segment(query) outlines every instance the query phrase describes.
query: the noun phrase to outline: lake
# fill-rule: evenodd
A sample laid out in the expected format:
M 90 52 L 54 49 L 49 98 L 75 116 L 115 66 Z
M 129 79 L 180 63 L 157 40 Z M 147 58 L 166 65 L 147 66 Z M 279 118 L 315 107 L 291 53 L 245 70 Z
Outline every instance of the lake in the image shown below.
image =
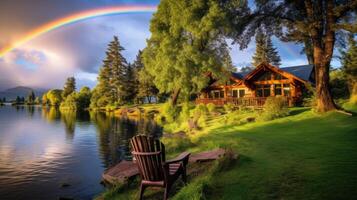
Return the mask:
M 91 199 L 104 190 L 104 186 L 100 184 L 102 171 L 123 159 L 131 159 L 128 142 L 131 137 L 139 133 L 149 134 L 159 137 L 163 130 L 153 122 L 145 119 L 135 120 L 115 117 L 104 113 L 94 112 L 85 112 L 81 113 L 69 112 L 60 113 L 56 108 L 0 106 L 0 199 L 57 199 L 62 198 Z

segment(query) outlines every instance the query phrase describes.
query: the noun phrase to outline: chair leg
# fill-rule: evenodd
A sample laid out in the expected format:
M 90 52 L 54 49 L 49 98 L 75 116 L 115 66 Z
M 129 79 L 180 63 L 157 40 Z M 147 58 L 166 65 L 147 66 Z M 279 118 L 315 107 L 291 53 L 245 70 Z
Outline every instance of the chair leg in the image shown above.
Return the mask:
M 168 184 L 165 188 L 164 194 L 164 198 L 162 199 L 167 200 L 168 199 L 170 187 Z
M 143 200 L 143 197 L 144 191 L 146 187 L 145 185 L 141 184 L 140 187 L 140 200 Z
M 182 179 L 186 186 L 187 182 L 187 177 L 186 170 L 183 170 L 182 177 Z

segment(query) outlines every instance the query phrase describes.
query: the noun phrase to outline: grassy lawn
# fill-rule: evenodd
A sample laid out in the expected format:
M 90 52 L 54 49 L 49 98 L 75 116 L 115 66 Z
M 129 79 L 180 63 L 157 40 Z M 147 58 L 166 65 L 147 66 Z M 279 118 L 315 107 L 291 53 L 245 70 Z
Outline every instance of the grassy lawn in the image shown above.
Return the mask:
M 240 154 L 240 160 L 229 167 L 219 170 L 208 170 L 203 174 L 191 178 L 189 185 L 172 194 L 173 199 L 288 199 L 357 199 L 357 118 L 334 112 L 318 115 L 305 108 L 292 109 L 291 116 L 267 122 L 255 122 L 242 125 L 223 125 L 222 117 L 217 117 L 207 122 L 207 128 L 190 136 L 190 143 L 182 146 L 176 150 L 184 149 L 193 152 L 212 149 L 216 147 L 229 147 Z M 133 186 L 129 189 L 113 193 L 107 192 L 107 199 L 137 199 L 137 187 Z M 158 197 L 150 194 L 159 192 L 148 190 L 146 196 Z

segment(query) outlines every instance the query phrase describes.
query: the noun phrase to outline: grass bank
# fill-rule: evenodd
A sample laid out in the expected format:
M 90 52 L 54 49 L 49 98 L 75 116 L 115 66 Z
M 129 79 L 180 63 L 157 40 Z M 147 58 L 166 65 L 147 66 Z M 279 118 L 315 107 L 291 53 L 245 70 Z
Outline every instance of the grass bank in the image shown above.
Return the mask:
M 184 141 L 177 140 L 175 141 L 163 139 L 172 155 L 183 150 L 194 152 L 212 149 L 218 147 L 229 147 L 240 154 L 239 162 L 231 163 L 229 167 L 222 168 L 213 163 L 202 173 L 191 176 L 188 185 L 179 190 L 172 192 L 171 198 L 176 199 L 354 199 L 357 195 L 357 118 L 334 112 L 319 115 L 306 108 L 296 108 L 291 110 L 290 116 L 266 122 L 261 121 L 243 124 L 227 125 L 225 121 L 225 115 L 208 118 L 204 129 L 195 132 Z M 138 194 L 137 187 L 135 183 L 125 189 L 109 190 L 99 198 L 110 199 L 136 199 Z M 158 196 L 154 193 L 158 193 L 161 198 L 162 191 L 148 191 L 145 196 L 155 200 Z M 352 106 L 348 109 L 356 110 L 356 106 Z

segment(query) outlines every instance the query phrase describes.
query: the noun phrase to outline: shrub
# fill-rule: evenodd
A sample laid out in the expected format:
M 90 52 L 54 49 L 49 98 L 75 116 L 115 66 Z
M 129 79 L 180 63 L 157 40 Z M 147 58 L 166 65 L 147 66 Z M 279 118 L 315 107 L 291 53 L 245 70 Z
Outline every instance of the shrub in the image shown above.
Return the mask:
M 228 103 L 224 105 L 224 109 L 226 113 L 230 113 L 234 111 L 235 109 L 235 108 L 234 104 L 230 103 Z
M 287 103 L 284 97 L 280 96 L 275 96 L 277 97 L 268 97 L 264 105 L 264 111 L 262 116 L 264 120 L 270 120 L 286 116 L 289 114 L 289 111 L 287 107 Z
M 169 101 L 162 105 L 161 111 L 159 116 L 159 120 L 169 123 L 173 123 L 178 117 L 179 113 L 179 109 L 178 107 L 173 105 L 171 101 Z
M 215 104 L 211 103 L 210 103 L 206 105 L 207 108 L 210 113 L 214 112 L 216 108 Z

